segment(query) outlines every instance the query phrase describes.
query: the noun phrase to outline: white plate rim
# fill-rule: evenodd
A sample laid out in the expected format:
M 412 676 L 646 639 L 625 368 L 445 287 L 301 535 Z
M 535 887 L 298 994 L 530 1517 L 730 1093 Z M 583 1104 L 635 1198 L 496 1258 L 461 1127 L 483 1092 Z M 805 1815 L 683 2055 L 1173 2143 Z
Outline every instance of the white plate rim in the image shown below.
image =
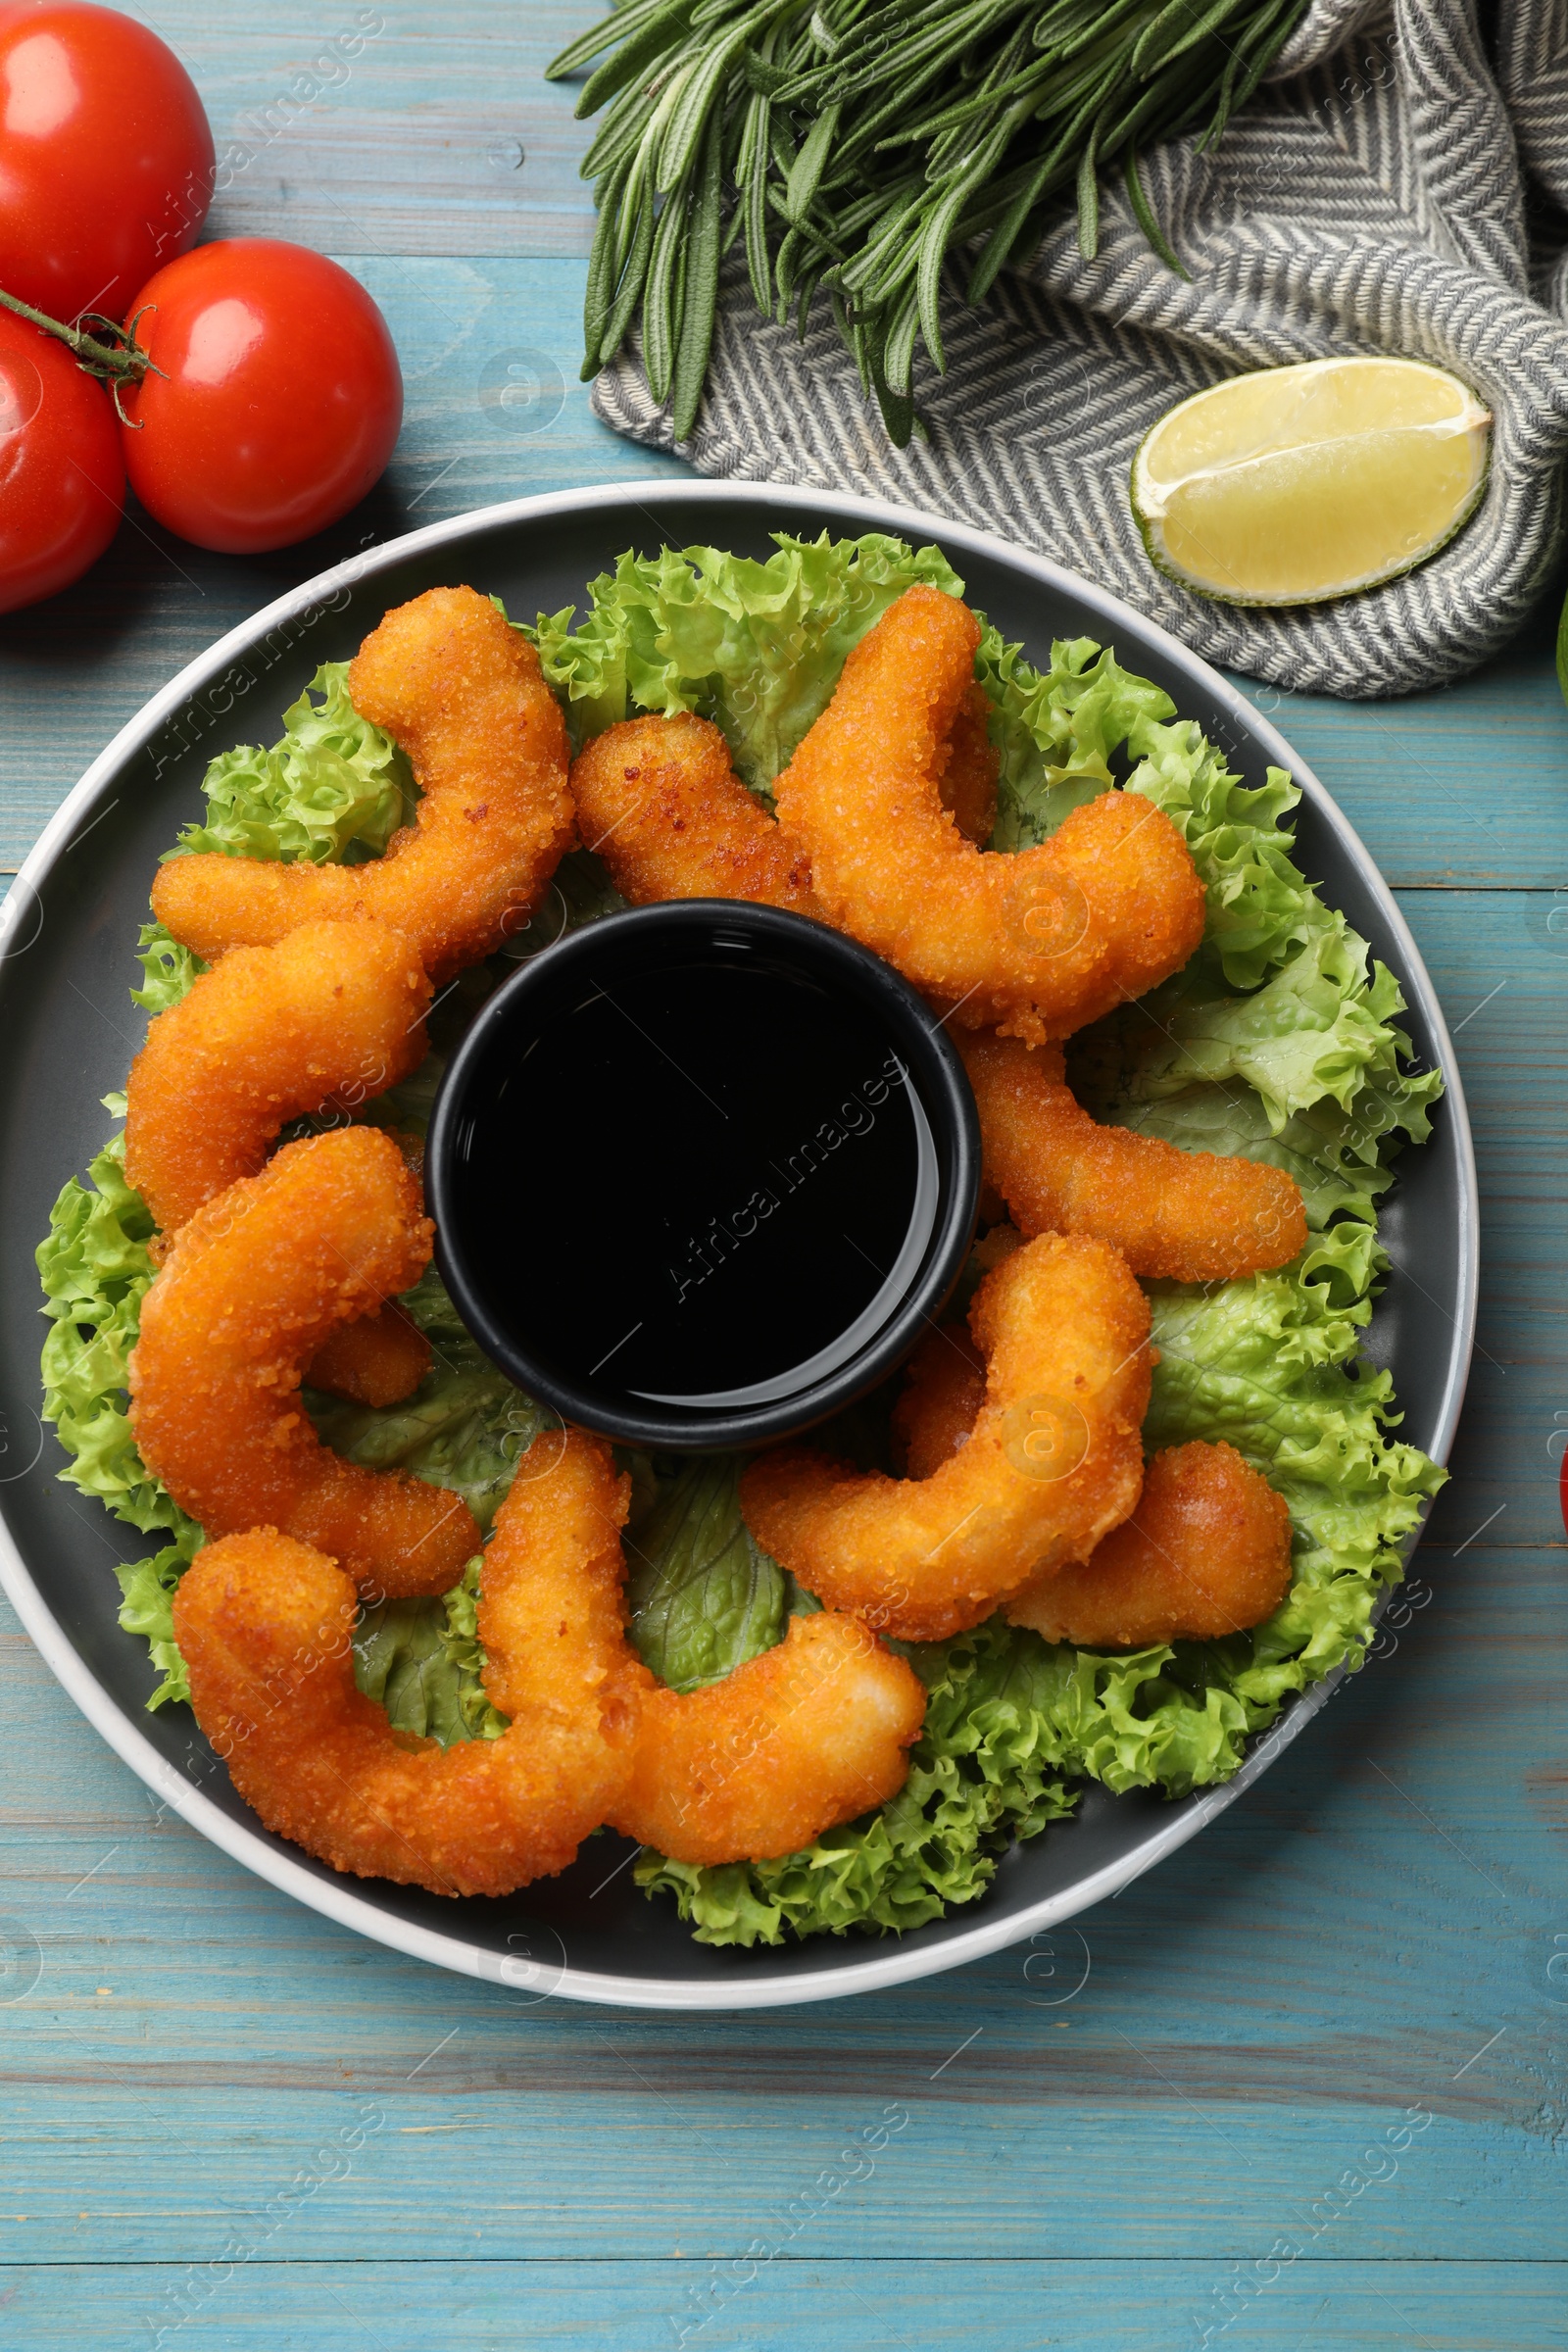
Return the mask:
M 1453 1123 L 1460 1178 L 1459 1347 L 1451 1360 L 1432 1456 L 1446 1463 L 1461 1409 L 1472 1352 L 1479 1295 L 1479 1204 L 1473 1145 L 1461 1080 L 1446 1024 L 1415 941 L 1375 861 L 1328 791 L 1274 727 L 1224 677 L 1160 626 L 1096 585 L 989 532 L 894 504 L 807 486 L 656 476 L 506 501 L 421 527 L 318 573 L 252 614 L 190 662 L 119 730 L 51 818 L 17 875 L 0 915 L 0 962 L 26 949 L 16 944 L 43 877 L 74 839 L 100 784 L 127 755 L 270 627 L 326 603 L 379 571 L 504 524 L 615 507 L 754 505 L 786 513 L 807 506 L 851 523 L 991 558 L 1098 612 L 1112 642 L 1118 627 L 1154 638 L 1178 667 L 1196 672 L 1211 696 L 1301 791 L 1355 866 L 1407 959 L 1412 987 L 1446 1083 L 1445 1113 Z M 723 1985 L 539 1966 L 391 1917 L 344 1885 L 322 1880 L 182 1780 L 97 1681 L 53 1615 L 4 1521 L 0 1517 L 0 1584 L 57 1680 L 111 1747 L 178 1817 L 256 1876 L 335 1923 L 415 1958 L 514 1990 L 545 1988 L 560 1997 L 613 2007 L 707 2014 L 798 2005 L 886 1989 L 967 1964 L 1043 1933 L 1115 1894 L 1187 1842 L 1248 1788 L 1346 1679 L 1343 1666 L 1301 1696 L 1257 1742 L 1235 1777 L 1188 1805 L 1136 1854 L 1090 1876 L 1053 1897 L 916 1950 L 893 1942 L 809 1976 L 769 1976 L 760 1956 L 755 1980 Z

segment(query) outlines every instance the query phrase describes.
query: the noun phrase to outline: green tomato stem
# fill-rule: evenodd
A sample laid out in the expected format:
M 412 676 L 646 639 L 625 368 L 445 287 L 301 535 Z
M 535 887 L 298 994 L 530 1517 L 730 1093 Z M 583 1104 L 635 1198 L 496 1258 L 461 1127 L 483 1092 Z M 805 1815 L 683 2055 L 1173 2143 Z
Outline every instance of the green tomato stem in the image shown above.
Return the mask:
M 160 375 L 166 373 L 152 363 L 147 352 L 136 342 L 136 329 L 143 312 L 137 312 L 126 326 L 93 314 L 84 314 L 113 340 L 105 340 L 86 332 L 83 324 L 67 325 L 0 288 L 0 306 L 23 318 L 65 344 L 74 355 L 79 368 L 108 384 L 121 421 L 128 426 L 141 423 L 125 416 L 120 398 L 125 387 L 138 385 L 149 370 Z

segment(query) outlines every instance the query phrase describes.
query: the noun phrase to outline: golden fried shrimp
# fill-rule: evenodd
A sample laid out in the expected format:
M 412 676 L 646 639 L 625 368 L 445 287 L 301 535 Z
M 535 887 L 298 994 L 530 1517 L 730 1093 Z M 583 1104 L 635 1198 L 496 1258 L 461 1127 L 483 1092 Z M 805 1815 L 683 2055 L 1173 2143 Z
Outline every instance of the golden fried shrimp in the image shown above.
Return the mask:
M 1166 815 L 1142 797 L 1111 790 L 1071 812 L 1052 841 L 1013 856 L 984 853 L 965 837 L 940 798 L 956 721 L 971 705 L 979 625 L 962 602 L 919 583 L 906 591 L 850 655 L 833 697 L 774 787 L 779 820 L 802 841 L 810 858 L 813 885 L 831 919 L 881 954 L 968 1027 L 997 1027 L 1035 1043 L 1068 1034 L 1181 968 L 1202 937 L 1205 895 L 1186 846 Z
M 855 1617 L 826 1612 L 791 1619 L 784 1641 L 710 1686 L 683 1694 L 651 1684 L 645 1690 L 632 1778 L 611 1814 L 611 1825 L 671 1859 L 698 1865 L 767 1859 L 798 1851 L 831 1829 L 888 1801 L 907 1779 L 908 1749 L 924 1720 L 926 1693 L 917 1676 Z
M 394 1300 L 374 1312 L 336 1327 L 305 1367 L 304 1384 L 368 1407 L 381 1407 L 404 1401 L 416 1392 L 431 1366 L 432 1350 L 428 1339 Z
M 635 905 L 686 898 L 741 899 L 826 920 L 810 885 L 809 860 L 734 774 L 728 745 L 717 726 L 693 714 L 638 717 L 613 725 L 586 745 L 571 767 L 571 786 L 582 843 L 602 857 L 618 891 Z
M 355 1403 L 380 1408 L 401 1402 L 413 1396 L 429 1371 L 433 1357 L 431 1344 L 399 1302 L 393 1298 L 376 1311 L 336 1327 L 305 1367 L 302 1384 Z M 412 1130 L 383 1129 L 396 1145 L 412 1174 L 422 1182 L 425 1138 Z
M 918 1482 L 928 1478 L 967 1443 L 986 1396 L 986 1367 L 965 1324 L 952 1323 L 930 1329 L 907 1360 L 905 1385 L 891 1414 L 893 1434 L 906 1477 Z
M 1132 1510 L 1142 1485 L 1140 1431 L 1151 1390 L 1150 1306 L 1122 1259 L 1103 1243 L 1045 1235 L 1010 1253 L 984 1279 L 971 1308 L 970 1329 L 986 1363 L 986 1396 L 966 1445 L 922 1481 L 863 1473 L 803 1449 L 763 1454 L 740 1484 L 743 1512 L 759 1543 L 819 1598 L 906 1640 L 937 1640 L 974 1625 L 1043 1568 L 1082 1558 Z
M 391 612 L 366 641 L 350 668 L 349 689 L 356 710 L 390 734 L 408 754 L 422 793 L 416 823 L 396 833 L 382 858 L 355 865 L 272 862 L 206 854 L 172 858 L 161 868 L 153 892 L 154 911 L 175 937 L 210 962 L 237 945 L 269 946 L 307 921 L 367 913 L 403 931 L 437 983 L 486 956 L 529 919 L 573 834 L 565 727 L 535 652 L 486 598 L 467 588 L 440 588 Z
M 564 1869 L 615 1801 L 630 1770 L 639 1693 L 624 1657 L 613 1469 L 591 1448 L 552 1464 L 545 1510 L 523 1465 L 485 1555 L 478 1610 L 488 1694 L 513 1720 L 499 1740 L 439 1744 L 393 1731 L 383 1710 L 355 1689 L 350 1641 L 357 1606 L 354 1581 L 321 1552 L 269 1527 L 226 1538 L 202 1550 L 175 1590 L 174 1623 L 198 1722 L 228 1766 L 235 1788 L 269 1827 L 343 1872 L 421 1886 L 441 1895 L 500 1895 Z
M 409 1076 L 427 1051 L 423 1016 L 432 987 L 407 939 L 380 923 L 363 918 L 306 923 L 270 948 L 236 948 L 195 982 L 185 999 L 153 1020 L 126 1082 L 125 1172 L 165 1233 L 172 1232 L 233 1181 L 258 1172 L 285 1122 L 335 1102 L 352 1106 Z
M 972 1085 L 980 1118 L 986 1180 L 1004 1197 L 1017 1226 L 1028 1236 L 1050 1231 L 1095 1235 L 1119 1250 L 1136 1275 L 1193 1282 L 1229 1279 L 1283 1265 L 1305 1246 L 1306 1224 L 1299 1188 L 1283 1170 L 1245 1158 L 1188 1152 L 1162 1140 L 1097 1123 L 1077 1102 L 1066 1084 L 1059 1046 L 1028 1048 L 1015 1038 L 958 1031 L 955 1036 Z
M 1146 1469 L 1143 1493 L 1130 1518 L 1104 1536 L 1087 1562 L 1048 1573 L 1025 1585 L 1005 1605 L 1010 1623 L 1031 1627 L 1050 1640 L 1093 1647 L 1133 1648 L 1180 1638 L 1216 1639 L 1264 1620 L 1282 1601 L 1291 1582 L 1289 1517 L 1283 1497 L 1228 1445 L 1194 1442 L 1154 1456 Z M 929 1333 L 911 1357 L 893 1418 L 910 1478 L 927 1478 L 967 1443 L 985 1396 L 984 1365 L 961 1326 L 946 1326 Z
M 1180 1639 L 1216 1640 L 1255 1625 L 1272 1615 L 1291 1588 L 1291 1530 L 1283 1497 L 1228 1445 L 1194 1442 L 1155 1455 L 1148 1466 L 1143 1495 L 1129 1520 L 1106 1536 L 1086 1563 L 1041 1577 L 1010 1597 L 1006 1613 L 1011 1623 L 1032 1628 L 1049 1640 L 1094 1648 L 1140 1648 Z
M 617 1654 L 641 1706 L 629 1778 L 603 1816 L 611 1825 L 674 1859 L 700 1864 L 759 1860 L 798 1850 L 827 1830 L 884 1802 L 903 1786 L 925 1708 L 925 1690 L 909 1667 L 854 1619 L 828 1613 L 793 1621 L 784 1642 L 710 1687 L 682 1695 L 659 1684 L 626 1643 Z M 613 1591 L 617 1643 L 620 1637 L 618 1575 L 611 1582 L 603 1563 L 617 1556 L 630 1497 L 630 1480 L 616 1477 L 609 1445 L 580 1431 L 542 1434 L 523 1460 L 500 1524 L 515 1555 L 531 1546 L 566 1563 L 580 1559 L 592 1592 Z M 485 1684 L 495 1705 L 514 1715 L 518 1691 L 493 1662 Z M 482 1588 L 489 1590 L 489 1553 Z
M 983 850 L 995 826 L 1000 757 L 988 735 L 989 704 L 978 683 L 969 688 L 955 715 L 949 739 L 947 760 L 939 778 L 941 808 L 951 813 L 960 835 Z
M 422 1214 L 418 1185 L 388 1135 L 358 1126 L 285 1146 L 255 1178 L 242 1179 L 182 1226 L 142 1304 L 139 1340 L 130 1359 L 131 1417 L 141 1458 L 212 1539 L 270 1524 L 340 1561 L 362 1585 L 397 1596 L 445 1592 L 480 1545 L 479 1530 L 461 1497 L 399 1471 L 373 1470 L 341 1458 L 322 1445 L 298 1399 L 302 1372 L 338 1326 L 376 1311 L 417 1278 L 429 1260 L 432 1227 Z

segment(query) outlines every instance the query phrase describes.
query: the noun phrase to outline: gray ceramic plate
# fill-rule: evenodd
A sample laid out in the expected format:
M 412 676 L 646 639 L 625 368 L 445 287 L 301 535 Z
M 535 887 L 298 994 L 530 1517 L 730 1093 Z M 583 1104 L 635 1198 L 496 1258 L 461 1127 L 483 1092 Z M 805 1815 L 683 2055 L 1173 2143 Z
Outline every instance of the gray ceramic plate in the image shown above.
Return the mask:
M 1447 1089 L 1429 1147 L 1406 1153 L 1383 1228 L 1398 1265 L 1420 1260 L 1422 1284 L 1394 1276 L 1375 1315 L 1370 1351 L 1394 1371 L 1408 1439 L 1442 1461 L 1450 1446 L 1469 1363 L 1477 1290 L 1477 1204 L 1472 1152 L 1458 1075 L 1436 996 L 1404 923 L 1366 852 L 1321 786 L 1229 685 L 1161 630 L 1086 583 L 982 534 L 867 502 L 760 487 L 660 482 L 517 501 L 416 532 L 298 589 L 226 637 L 160 693 L 104 753 L 59 811 L 13 888 L 0 930 L 0 1406 L 7 1435 L 0 1573 L 19 1613 L 62 1683 L 114 1748 L 184 1819 L 267 1881 L 340 1923 L 398 1949 L 522 1991 L 652 2008 L 710 2010 L 818 2000 L 920 1978 L 1026 1938 L 1109 1895 L 1198 1833 L 1325 1703 L 1332 1680 L 1293 1707 L 1227 1787 L 1181 1802 L 1090 1789 L 1074 1818 L 1012 1852 L 983 1899 L 899 1940 L 819 1939 L 774 1951 L 712 1951 L 694 1942 L 667 1901 L 650 1902 L 632 1886 L 621 1841 L 597 1837 L 568 1874 L 507 1901 L 445 1901 L 416 1890 L 341 1878 L 267 1833 L 235 1795 L 184 1708 L 145 1713 L 152 1678 L 142 1642 L 119 1631 L 106 1543 L 127 1557 L 148 1546 L 56 1479 L 60 1448 L 37 1421 L 39 1322 L 33 1253 L 62 1182 L 83 1168 L 108 1132 L 99 1098 L 122 1085 L 135 1039 L 131 953 L 158 857 L 196 810 L 206 760 L 238 740 L 267 740 L 321 661 L 348 657 L 385 610 L 438 583 L 466 582 L 501 594 L 515 614 L 584 603 L 584 585 L 625 550 L 700 542 L 765 557 L 771 530 L 854 534 L 876 528 L 943 545 L 976 604 L 1038 659 L 1054 636 L 1094 635 L 1165 688 L 1254 784 L 1270 761 L 1288 767 L 1304 791 L 1298 834 L 1302 864 L 1401 980 L 1417 1054 L 1442 1067 Z

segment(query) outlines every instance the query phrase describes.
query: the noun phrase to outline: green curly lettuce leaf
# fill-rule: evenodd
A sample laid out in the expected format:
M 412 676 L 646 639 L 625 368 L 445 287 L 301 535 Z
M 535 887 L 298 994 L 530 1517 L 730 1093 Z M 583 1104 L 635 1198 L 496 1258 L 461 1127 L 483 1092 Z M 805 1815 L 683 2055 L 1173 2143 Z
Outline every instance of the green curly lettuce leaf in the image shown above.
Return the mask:
M 1161 1353 L 1144 1436 L 1152 1450 L 1202 1438 L 1228 1442 L 1268 1478 L 1290 1506 L 1295 1533 L 1294 1587 L 1278 1614 L 1251 1636 L 1252 1658 L 1237 1686 L 1244 1696 L 1269 1704 L 1359 1651 L 1380 1587 L 1398 1580 L 1400 1548 L 1446 1476 L 1419 1450 L 1387 1435 L 1397 1422 L 1391 1375 L 1361 1360 L 1358 1343 L 1387 1261 L 1369 1227 L 1347 1221 L 1317 1238 L 1290 1269 L 1212 1287 L 1152 1285 L 1153 1340 Z
M 627 1595 L 632 1640 L 645 1663 L 672 1690 L 689 1690 L 720 1678 L 783 1639 L 792 1582 L 753 1537 L 740 1514 L 737 1491 L 742 1457 L 718 1456 L 697 1459 L 666 1484 L 652 1507 L 626 1531 Z
M 1192 854 L 1206 895 L 1205 937 L 1195 961 L 1236 991 L 1254 988 L 1319 931 L 1337 919 L 1294 860 L 1294 836 L 1285 821 L 1301 797 L 1283 769 L 1270 766 L 1263 786 L 1250 789 L 1232 773 L 1224 758 L 1193 721 L 1163 719 L 1146 708 L 1130 717 L 1125 753 L 1131 766 L 1125 788 L 1152 801 L 1174 823 Z M 1160 695 L 1166 716 L 1174 708 Z
M 173 1592 L 201 1542 L 201 1530 L 192 1528 L 187 1535 L 149 1557 L 117 1565 L 116 1573 L 122 1589 L 122 1603 L 117 1620 L 122 1628 L 147 1642 L 150 1661 L 161 1678 L 145 1704 L 150 1712 L 169 1702 L 189 1701 L 190 1692 L 185 1663 L 175 1638 L 172 1616 Z
M 1404 1005 L 1396 982 L 1339 912 L 1328 907 L 1296 862 L 1289 817 L 1300 798 L 1284 771 L 1270 767 L 1263 787 L 1247 788 L 1193 722 L 1176 719 L 1168 697 L 1083 640 L 1053 646 L 1050 669 L 1035 673 L 1009 646 L 1003 665 L 982 646 L 981 680 L 1034 748 L 1004 757 L 996 845 L 1022 848 L 1051 834 L 1071 806 L 1113 784 L 1109 761 L 1117 753 L 1129 766 L 1124 789 L 1153 801 L 1182 833 L 1206 891 L 1205 939 L 1183 973 L 1075 1043 L 1076 1069 L 1097 1116 L 1191 1145 L 1182 1113 L 1162 1106 L 1192 1102 L 1196 1125 L 1211 1134 L 1223 1127 L 1210 1091 L 1226 1085 L 1236 1112 L 1230 1149 L 1292 1167 L 1292 1153 L 1334 1194 L 1380 1194 L 1380 1146 L 1429 1133 L 1426 1107 L 1442 1089 L 1438 1072 L 1408 1073 L 1409 1040 L 1393 1022 Z M 1295 1127 L 1279 1153 L 1262 1148 L 1250 1096 L 1266 1109 L 1266 1140 L 1282 1141 L 1298 1117 L 1337 1104 L 1344 1121 L 1320 1115 Z
M 1330 1099 L 1348 1111 L 1374 1065 L 1391 1070 L 1401 1048 L 1408 1056 L 1408 1041 L 1382 1016 L 1402 1009 L 1402 999 L 1391 974 L 1380 964 L 1369 973 L 1369 950 L 1338 915 L 1265 983 L 1247 995 L 1208 995 L 1187 970 L 1141 1002 L 1138 1015 L 1122 1023 L 1133 1044 L 1127 1085 L 1134 1100 L 1151 1101 L 1179 1095 L 1190 1087 L 1242 1078 L 1262 1101 L 1277 1133 L 1295 1113 Z M 1409 1106 L 1420 1119 L 1421 1102 Z
M 42 1353 L 45 1420 L 53 1423 L 70 1460 L 61 1478 L 103 1501 L 116 1517 L 143 1533 L 184 1534 L 192 1525 L 139 1457 L 129 1423 L 125 1388 L 127 1360 L 138 1336 L 140 1302 L 154 1275 L 148 1247 L 155 1230 L 151 1213 L 123 1176 L 123 1135 L 116 1135 L 91 1161 L 85 1184 L 72 1178 L 64 1187 L 51 1213 L 49 1233 L 35 1252 L 50 1326 Z
M 1410 1070 L 1410 1039 L 1396 1023 L 1404 1004 L 1396 980 L 1340 913 L 1326 906 L 1296 861 L 1289 818 L 1300 796 L 1282 770 L 1270 768 L 1263 787 L 1246 787 L 1193 722 L 1175 719 L 1169 698 L 1085 640 L 1054 645 L 1049 669 L 1037 671 L 988 630 L 977 668 L 1006 729 L 994 844 L 1020 849 L 1051 835 L 1070 808 L 1112 786 L 1115 759 L 1127 765 L 1124 789 L 1153 801 L 1183 834 L 1206 892 L 1205 939 L 1188 965 L 1161 988 L 1072 1041 L 1074 1086 L 1096 1116 L 1192 1149 L 1239 1153 L 1284 1167 L 1300 1184 L 1315 1230 L 1342 1213 L 1373 1220 L 1400 1138 L 1425 1141 L 1441 1074 Z
M 531 634 L 578 744 L 637 710 L 670 714 L 694 710 L 721 726 L 743 781 L 764 795 L 831 696 L 847 655 L 900 594 L 918 579 L 957 594 L 962 586 L 936 547 L 914 550 L 883 533 L 836 543 L 824 532 L 815 542 L 774 533 L 776 552 L 762 563 L 703 546 L 643 557 L 628 553 L 589 586 L 589 612 L 574 631 L 575 607 L 539 618 Z
M 481 1559 L 475 1556 L 458 1585 L 440 1598 L 390 1600 L 363 1609 L 353 1637 L 355 1676 L 360 1690 L 385 1708 L 390 1722 L 399 1731 L 438 1740 L 444 1747 L 460 1740 L 498 1739 L 510 1721 L 489 1702 L 480 1678 L 485 1656 L 478 1638 L 476 1609 Z
M 1071 1074 L 1080 1098 L 1098 1118 L 1197 1150 L 1229 1151 L 1284 1167 L 1299 1182 L 1314 1228 L 1341 1212 L 1369 1219 L 1393 1176 L 1389 1163 L 1404 1137 L 1422 1143 L 1430 1132 L 1430 1106 L 1443 1090 L 1440 1072 L 1411 1069 L 1409 1039 L 1394 1018 L 1404 1006 L 1396 981 L 1337 914 L 1272 976 L 1247 996 L 1210 993 L 1196 962 L 1159 990 L 1073 1041 Z
M 129 991 L 133 1003 L 155 1016 L 180 1003 L 195 981 L 209 966 L 174 937 L 159 920 L 141 925 L 136 954 L 144 974 L 143 987 Z
M 413 809 L 416 794 L 409 762 L 388 735 L 359 714 L 348 696 L 348 662 L 322 664 L 309 687 L 284 713 L 284 736 L 268 751 L 251 745 L 220 754 L 210 763 L 202 787 L 209 805 L 205 821 L 186 825 L 172 856 L 206 852 L 281 861 L 348 861 L 380 854 Z
M 1034 847 L 1054 834 L 1071 810 L 1114 786 L 1113 758 L 1135 724 L 1145 717 L 1165 715 L 1173 708 L 1158 688 L 1122 669 L 1113 653 L 1087 638 L 1053 643 L 1048 668 L 1040 671 L 1024 660 L 1020 645 L 1005 643 L 994 627 L 984 622 L 975 674 L 995 709 L 989 731 L 999 754 L 998 811 L 990 846 L 1006 853 Z
M 42 1352 L 43 1419 L 53 1424 L 68 1460 L 61 1479 L 101 1501 L 114 1516 L 141 1533 L 172 1538 L 154 1557 L 117 1566 L 122 1593 L 120 1624 L 146 1639 L 161 1679 L 147 1704 L 155 1706 L 189 1695 L 170 1613 L 173 1585 L 201 1542 L 201 1532 L 141 1461 L 128 1419 L 127 1363 L 138 1334 L 140 1302 L 154 1275 L 148 1246 L 155 1230 L 150 1212 L 123 1176 L 123 1135 L 116 1135 L 92 1160 L 85 1183 L 73 1178 L 64 1187 L 52 1210 L 49 1233 L 35 1251 L 49 1326 Z

